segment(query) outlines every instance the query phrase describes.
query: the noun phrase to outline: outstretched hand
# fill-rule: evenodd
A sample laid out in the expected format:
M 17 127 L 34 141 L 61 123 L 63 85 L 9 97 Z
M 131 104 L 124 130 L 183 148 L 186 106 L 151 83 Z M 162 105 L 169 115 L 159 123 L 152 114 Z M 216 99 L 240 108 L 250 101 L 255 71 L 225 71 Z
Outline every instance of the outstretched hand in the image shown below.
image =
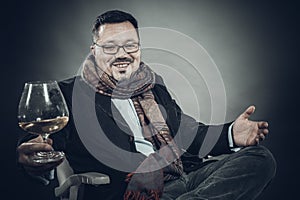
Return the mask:
M 254 113 L 255 109 L 255 107 L 253 106 L 249 106 L 235 121 L 233 127 L 233 137 L 234 141 L 237 146 L 248 146 L 258 144 L 260 140 L 264 140 L 269 131 L 268 130 L 268 123 L 264 121 L 253 121 L 249 120 L 250 115 Z

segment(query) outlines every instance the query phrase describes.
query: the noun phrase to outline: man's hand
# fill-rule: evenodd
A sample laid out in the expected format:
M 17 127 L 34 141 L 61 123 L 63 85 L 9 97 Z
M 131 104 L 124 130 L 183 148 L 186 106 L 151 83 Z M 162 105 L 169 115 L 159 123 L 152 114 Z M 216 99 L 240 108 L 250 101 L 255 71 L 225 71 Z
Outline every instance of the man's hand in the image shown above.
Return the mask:
M 234 141 L 237 146 L 248 146 L 258 144 L 260 140 L 264 140 L 269 131 L 268 130 L 268 123 L 264 121 L 260 121 L 258 122 L 249 120 L 250 115 L 254 113 L 255 107 L 253 106 L 249 106 L 235 121 L 233 127 L 233 137 Z
M 18 155 L 19 155 L 18 160 L 19 163 L 23 164 L 24 168 L 29 174 L 36 175 L 42 175 L 58 166 L 63 160 L 63 159 L 57 162 L 54 162 L 43 164 L 33 162 L 30 158 L 30 156 L 37 152 L 42 151 L 49 151 L 53 150 L 52 146 L 52 141 L 51 139 L 47 139 L 47 143 L 44 142 L 41 136 L 38 137 L 21 144 L 17 149 Z

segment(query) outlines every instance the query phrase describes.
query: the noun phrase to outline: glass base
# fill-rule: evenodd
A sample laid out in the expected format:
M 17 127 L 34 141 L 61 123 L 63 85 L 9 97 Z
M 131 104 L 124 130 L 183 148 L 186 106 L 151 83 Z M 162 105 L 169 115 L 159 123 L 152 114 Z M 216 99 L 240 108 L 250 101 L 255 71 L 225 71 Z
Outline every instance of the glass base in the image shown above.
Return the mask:
M 50 151 L 48 152 L 38 152 L 31 156 L 32 161 L 36 163 L 44 164 L 45 163 L 57 162 L 63 159 L 64 159 L 65 155 L 63 152 L 57 151 Z

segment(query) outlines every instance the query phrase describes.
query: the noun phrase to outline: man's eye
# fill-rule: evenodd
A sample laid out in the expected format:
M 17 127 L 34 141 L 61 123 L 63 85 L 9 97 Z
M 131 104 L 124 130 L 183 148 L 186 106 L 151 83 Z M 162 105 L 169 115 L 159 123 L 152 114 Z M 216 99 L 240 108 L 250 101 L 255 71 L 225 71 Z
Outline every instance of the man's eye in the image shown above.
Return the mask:
M 115 46 L 103 46 L 104 49 L 109 50 L 113 50 L 117 47 Z
M 130 48 L 128 49 L 132 48 L 136 48 L 137 45 L 135 44 L 127 44 L 126 43 L 125 48 Z

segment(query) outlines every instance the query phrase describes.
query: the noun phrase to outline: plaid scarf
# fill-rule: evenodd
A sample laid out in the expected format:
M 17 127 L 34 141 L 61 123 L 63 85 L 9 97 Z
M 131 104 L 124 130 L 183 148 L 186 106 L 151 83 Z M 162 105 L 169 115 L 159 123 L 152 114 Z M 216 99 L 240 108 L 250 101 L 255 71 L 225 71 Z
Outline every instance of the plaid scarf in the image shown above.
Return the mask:
M 110 76 L 98 67 L 92 54 L 90 54 L 84 62 L 83 67 L 82 76 L 85 81 L 94 88 L 96 92 L 113 98 L 126 99 L 131 98 L 138 116 L 143 132 L 144 138 L 152 143 L 153 145 L 159 151 L 154 155 L 150 155 L 140 166 L 135 172 L 129 173 L 126 180 L 129 184 L 123 199 L 133 199 L 137 200 L 150 199 L 159 199 L 159 197 L 162 193 L 163 186 L 160 188 L 158 181 L 162 182 L 176 179 L 183 174 L 183 168 L 178 147 L 174 142 L 172 138 L 168 127 L 156 102 L 153 94 L 151 90 L 154 86 L 155 80 L 155 74 L 148 66 L 141 62 L 138 70 L 132 74 L 130 79 L 119 81 Z M 163 166 L 162 172 L 151 172 L 151 168 L 149 171 L 148 177 L 146 173 L 140 174 L 139 170 L 144 172 L 147 167 L 152 165 L 158 165 Z M 149 178 L 156 174 L 159 177 Z M 145 193 L 145 188 L 148 189 Z M 160 177 L 161 173 L 164 175 Z M 169 165 L 165 163 L 171 163 Z M 144 190 L 143 192 L 139 190 Z

